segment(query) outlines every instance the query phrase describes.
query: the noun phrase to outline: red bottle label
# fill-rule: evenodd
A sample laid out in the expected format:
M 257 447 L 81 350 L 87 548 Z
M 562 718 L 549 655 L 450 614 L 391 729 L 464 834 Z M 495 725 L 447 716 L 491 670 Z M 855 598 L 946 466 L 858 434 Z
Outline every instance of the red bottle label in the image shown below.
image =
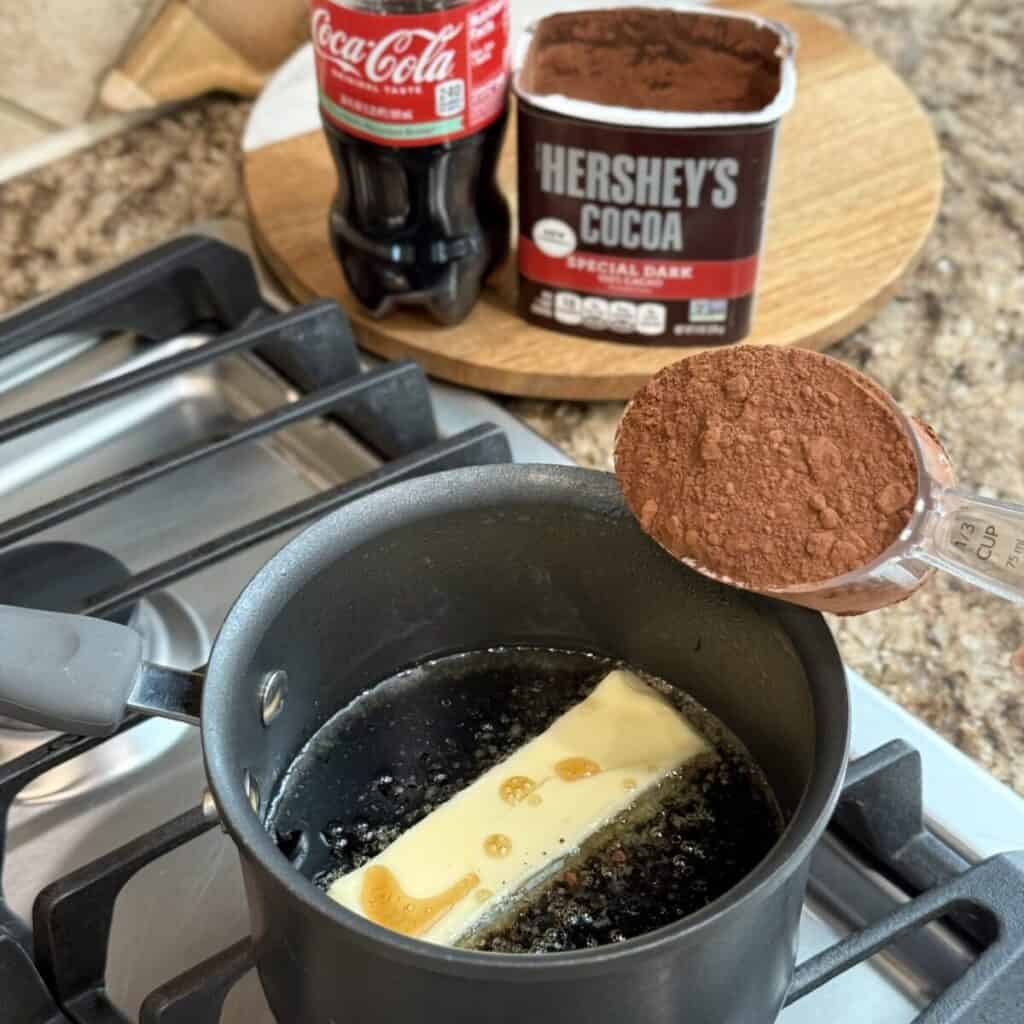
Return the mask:
M 321 109 L 324 118 L 348 133 L 386 146 L 423 146 L 471 135 L 493 122 L 504 110 L 507 89 L 509 23 L 508 0 L 479 0 L 451 9 L 423 14 L 378 14 L 351 9 L 330 0 L 312 0 L 312 31 Z

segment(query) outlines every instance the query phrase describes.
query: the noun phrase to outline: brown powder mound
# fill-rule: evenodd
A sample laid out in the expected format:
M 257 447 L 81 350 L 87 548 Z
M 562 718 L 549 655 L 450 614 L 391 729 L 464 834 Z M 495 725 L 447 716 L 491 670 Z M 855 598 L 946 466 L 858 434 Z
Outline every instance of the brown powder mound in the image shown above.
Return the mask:
M 807 351 L 743 346 L 692 356 L 660 372 L 633 398 L 619 427 L 615 452 L 616 473 L 628 503 L 645 531 L 677 557 L 689 558 L 718 575 L 755 588 L 772 589 L 827 580 L 869 563 L 894 541 L 908 521 L 916 494 L 916 456 L 895 415 L 880 401 L 878 386 L 835 360 Z
M 580 100 L 639 109 L 681 112 L 747 112 L 759 110 L 772 103 L 780 88 L 779 36 L 747 19 L 646 8 L 623 8 L 555 14 L 540 21 L 519 80 L 524 90 L 535 95 L 559 94 Z

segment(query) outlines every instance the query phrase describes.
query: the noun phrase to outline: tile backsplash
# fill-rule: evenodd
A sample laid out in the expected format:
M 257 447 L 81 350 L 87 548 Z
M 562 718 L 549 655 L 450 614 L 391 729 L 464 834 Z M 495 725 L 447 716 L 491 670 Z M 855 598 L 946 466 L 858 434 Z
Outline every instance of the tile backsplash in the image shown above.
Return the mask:
M 163 6 L 164 0 L 42 0 L 29 4 L 5 4 L 0 23 L 0 156 L 43 138 L 48 132 L 78 124 L 94 111 L 98 87 L 103 77 L 130 42 Z

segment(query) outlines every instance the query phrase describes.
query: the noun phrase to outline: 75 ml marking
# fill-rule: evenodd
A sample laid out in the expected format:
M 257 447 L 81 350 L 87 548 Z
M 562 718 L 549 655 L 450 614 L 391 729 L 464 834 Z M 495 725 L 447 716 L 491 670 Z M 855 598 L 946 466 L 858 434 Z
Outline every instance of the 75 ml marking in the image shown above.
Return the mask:
M 1002 560 L 1006 568 L 1012 570 L 1024 570 L 1024 537 L 1012 538 L 1004 555 L 996 550 L 1000 540 L 1000 534 L 995 525 L 990 523 L 983 526 L 963 519 L 959 524 L 953 540 L 953 547 L 966 552 L 981 562 L 994 562 L 998 564 Z
M 1011 569 L 1024 569 L 1024 538 L 1018 538 L 1015 542 L 1012 550 L 1007 559 L 1006 566 Z

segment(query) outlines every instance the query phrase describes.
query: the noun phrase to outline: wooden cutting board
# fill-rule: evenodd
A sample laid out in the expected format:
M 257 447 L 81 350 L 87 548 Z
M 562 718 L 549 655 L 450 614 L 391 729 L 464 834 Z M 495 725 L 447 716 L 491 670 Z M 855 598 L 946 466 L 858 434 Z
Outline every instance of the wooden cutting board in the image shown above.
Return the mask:
M 799 34 L 797 104 L 782 123 L 751 343 L 823 348 L 854 330 L 887 301 L 917 257 L 936 215 L 941 191 L 941 165 L 937 144 L 926 114 L 898 76 L 837 26 L 812 13 L 774 0 L 729 4 L 787 22 Z M 350 310 L 366 349 L 389 358 L 414 357 L 430 374 L 459 384 L 505 394 L 566 399 L 619 399 L 629 397 L 652 373 L 700 347 L 652 347 L 583 339 L 528 325 L 515 314 L 516 275 L 513 260 L 486 291 L 468 319 L 454 328 L 440 328 L 416 313 L 403 313 L 377 322 L 364 315 L 348 291 L 330 249 L 326 232 L 327 210 L 336 186 L 335 174 L 322 133 L 316 130 L 245 152 L 244 174 L 254 233 L 270 265 L 296 297 L 332 296 Z M 502 188 L 514 201 L 516 161 L 514 131 L 510 130 L 499 171 Z

